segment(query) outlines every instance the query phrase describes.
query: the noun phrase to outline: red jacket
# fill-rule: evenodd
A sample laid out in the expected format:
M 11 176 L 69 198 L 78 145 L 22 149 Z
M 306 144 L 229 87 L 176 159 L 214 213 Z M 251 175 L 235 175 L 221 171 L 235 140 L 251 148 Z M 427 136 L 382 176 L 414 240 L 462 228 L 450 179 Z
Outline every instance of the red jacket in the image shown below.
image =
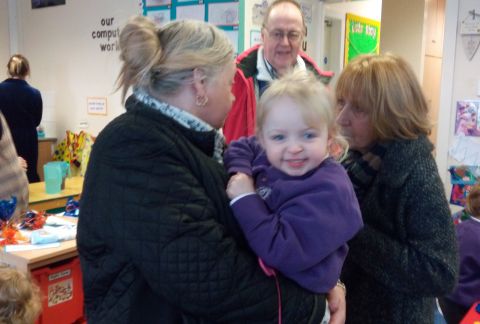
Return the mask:
M 241 137 L 254 135 L 255 131 L 256 101 L 254 82 L 257 74 L 257 56 L 260 45 L 255 45 L 238 56 L 236 61 L 237 65 L 237 69 L 232 90 L 235 100 L 224 124 L 223 131 L 226 138 L 226 142 L 228 143 Z M 323 83 L 327 84 L 333 76 L 333 72 L 322 71 L 311 58 L 304 53 L 300 51 L 299 54 L 304 61 L 307 69 L 315 73 Z

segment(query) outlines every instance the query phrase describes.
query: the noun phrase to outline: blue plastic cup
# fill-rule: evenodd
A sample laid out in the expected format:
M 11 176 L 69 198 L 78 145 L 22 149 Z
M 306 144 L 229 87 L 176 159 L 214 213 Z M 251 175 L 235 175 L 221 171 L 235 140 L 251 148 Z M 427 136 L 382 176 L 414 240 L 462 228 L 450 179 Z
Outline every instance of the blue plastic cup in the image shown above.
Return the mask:
M 60 167 L 62 171 L 62 177 L 61 190 L 65 189 L 65 179 L 70 176 L 71 172 L 70 171 L 70 166 L 68 162 L 62 161 L 55 161 L 51 162 L 48 162 L 47 165 L 56 165 Z
M 44 173 L 46 193 L 49 194 L 56 194 L 61 192 L 62 176 L 62 169 L 60 165 L 52 164 L 48 163 L 44 165 Z

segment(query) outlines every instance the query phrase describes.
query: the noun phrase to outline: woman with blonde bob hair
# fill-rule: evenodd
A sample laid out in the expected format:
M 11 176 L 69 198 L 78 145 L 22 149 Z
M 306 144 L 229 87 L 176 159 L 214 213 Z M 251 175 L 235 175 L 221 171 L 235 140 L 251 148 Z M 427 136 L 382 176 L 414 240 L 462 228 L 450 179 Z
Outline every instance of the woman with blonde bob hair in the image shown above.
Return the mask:
M 354 239 L 349 242 L 350 249 L 341 276 L 347 287 L 347 323 L 433 323 L 434 305 L 434 296 L 441 296 L 453 289 L 457 274 L 457 259 L 455 235 L 448 204 L 432 153 L 433 147 L 427 137 L 430 131 L 427 105 L 419 84 L 410 66 L 400 57 L 390 54 L 360 56 L 353 60 L 342 72 L 338 80 L 336 90 L 338 112 L 337 121 L 350 145 L 350 152 L 343 163 L 353 184 L 360 205 L 365 226 Z
M 231 213 L 225 189 L 228 177 L 221 163 L 225 140 L 219 131 L 232 103 L 231 88 L 235 71 L 233 47 L 225 34 L 213 25 L 198 21 L 174 21 L 160 28 L 146 17 L 135 17 L 128 22 L 120 34 L 120 42 L 122 66 L 118 81 L 124 97 L 129 90 L 133 92 L 126 101 L 126 112 L 109 123 L 98 136 L 92 151 L 84 183 L 77 238 L 83 277 L 87 323 L 159 323 L 166 324 L 189 323 L 276 323 L 278 309 L 276 287 L 274 282 L 263 274 L 252 251 L 248 247 Z M 325 312 L 325 297 L 308 292 L 287 279 L 281 277 L 282 313 L 285 323 L 319 323 Z

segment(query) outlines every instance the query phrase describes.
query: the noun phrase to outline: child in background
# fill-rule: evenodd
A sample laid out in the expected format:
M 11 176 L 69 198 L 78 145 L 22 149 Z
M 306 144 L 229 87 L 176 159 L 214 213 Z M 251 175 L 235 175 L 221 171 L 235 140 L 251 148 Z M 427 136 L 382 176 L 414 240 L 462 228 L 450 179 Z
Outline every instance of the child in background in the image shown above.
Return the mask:
M 41 306 L 40 291 L 36 284 L 33 283 L 28 275 L 16 269 L 5 266 L 0 266 L 0 323 L 5 324 L 33 324 L 39 315 L 41 310 Z
M 333 143 L 346 143 L 336 132 L 334 105 L 329 91 L 309 73 L 298 71 L 273 81 L 260 99 L 256 119 L 256 136 L 240 139 L 231 143 L 225 152 L 224 163 L 229 173 L 234 174 L 227 185 L 227 193 L 231 200 L 231 207 L 251 247 L 260 258 L 261 263 L 278 270 L 305 288 L 317 293 L 326 293 L 336 285 L 348 250 L 346 242 L 354 236 L 363 226 L 360 210 L 352 185 L 343 167 L 329 155 L 330 148 L 334 147 Z
M 480 300 L 480 184 L 476 184 L 471 190 L 466 199 L 465 211 L 470 217 L 456 225 L 456 233 L 459 251 L 460 261 L 460 268 L 458 284 L 452 293 L 438 300 L 444 316 L 448 324 L 459 323 L 474 303 Z
M 461 188 L 464 186 L 458 185 L 454 185 L 453 189 L 458 190 L 456 189 L 461 190 L 461 194 L 462 198 L 458 199 L 458 201 L 464 200 L 465 208 L 464 208 L 459 211 L 454 213 L 452 216 L 453 221 L 456 226 L 466 220 L 469 220 L 472 216 L 472 210 L 471 203 L 472 197 L 476 197 L 477 194 L 470 196 L 470 192 L 475 191 L 473 190 L 478 187 L 478 186 L 465 185 L 465 188 Z M 470 201 L 470 203 L 467 202 Z

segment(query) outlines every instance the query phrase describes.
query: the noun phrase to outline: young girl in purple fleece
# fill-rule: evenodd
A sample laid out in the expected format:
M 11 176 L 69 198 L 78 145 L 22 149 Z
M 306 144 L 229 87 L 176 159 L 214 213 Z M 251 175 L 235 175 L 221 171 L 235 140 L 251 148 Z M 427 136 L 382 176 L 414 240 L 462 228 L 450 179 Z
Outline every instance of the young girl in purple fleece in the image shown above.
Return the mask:
M 276 269 L 305 288 L 317 293 L 326 293 L 336 285 L 348 250 L 347 243 L 363 226 L 360 210 L 352 185 L 344 169 L 332 156 L 334 148 L 345 142 L 336 131 L 334 104 L 330 92 L 310 74 L 300 71 L 292 73 L 272 82 L 260 99 L 256 119 L 256 136 L 240 139 L 231 143 L 224 155 L 224 163 L 229 173 L 233 175 L 228 183 L 227 192 L 231 200 L 231 207 L 251 247 L 266 266 Z
M 470 217 L 456 225 L 456 234 L 458 245 L 460 261 L 460 269 L 458 282 L 452 293 L 444 297 L 438 299 L 445 318 L 448 324 L 459 323 L 474 303 L 480 300 L 480 203 L 480 184 L 476 184 L 469 193 L 466 199 L 465 213 Z

